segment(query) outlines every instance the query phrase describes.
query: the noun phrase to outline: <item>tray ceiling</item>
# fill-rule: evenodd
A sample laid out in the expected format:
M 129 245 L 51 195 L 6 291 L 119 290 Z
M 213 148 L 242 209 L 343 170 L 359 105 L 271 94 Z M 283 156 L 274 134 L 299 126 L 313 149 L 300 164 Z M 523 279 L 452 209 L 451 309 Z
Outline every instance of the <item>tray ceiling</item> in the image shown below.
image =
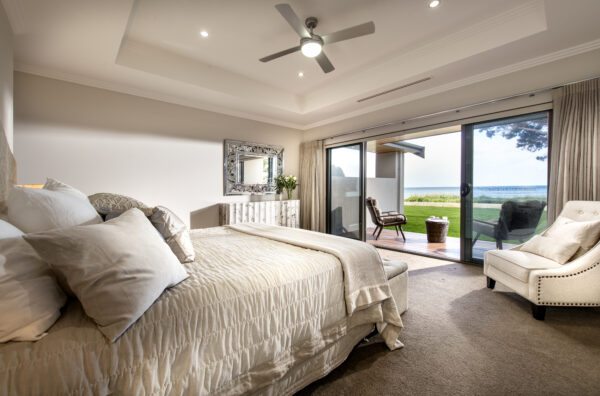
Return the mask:
M 279 1 L 114 0 L 98 2 L 71 0 L 1 0 L 15 33 L 15 69 L 66 80 L 248 118 L 304 129 L 405 102 L 446 90 L 600 48 L 600 31 L 596 16 L 600 14 L 600 2 L 593 0 L 564 1 L 558 0 L 477 0 L 444 0 L 438 9 L 428 9 L 426 1 L 295 0 L 289 2 L 301 19 L 311 16 L 320 18 L 316 33 L 324 34 L 372 20 L 376 27 L 375 34 L 325 46 L 324 50 L 337 69 L 325 75 L 313 60 L 296 53 L 268 63 L 259 63 L 258 58 L 298 44 L 298 37 L 273 6 Z M 424 82 L 363 101 L 357 100 L 427 78 Z M 204 29 L 209 37 L 200 36 Z

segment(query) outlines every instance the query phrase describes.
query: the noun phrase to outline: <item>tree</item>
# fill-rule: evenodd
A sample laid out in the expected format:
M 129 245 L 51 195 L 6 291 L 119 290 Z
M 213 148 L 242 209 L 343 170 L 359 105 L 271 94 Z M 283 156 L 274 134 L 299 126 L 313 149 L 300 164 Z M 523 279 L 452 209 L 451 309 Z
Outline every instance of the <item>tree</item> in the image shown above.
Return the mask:
M 526 150 L 533 153 L 546 150 L 535 158 L 538 160 L 543 161 L 547 160 L 548 155 L 547 151 L 548 145 L 548 121 L 546 115 L 538 118 L 518 122 L 514 123 L 510 123 L 481 128 L 476 128 L 479 133 L 485 133 L 487 137 L 492 138 L 497 134 L 506 139 L 512 139 L 516 138 L 516 148 Z

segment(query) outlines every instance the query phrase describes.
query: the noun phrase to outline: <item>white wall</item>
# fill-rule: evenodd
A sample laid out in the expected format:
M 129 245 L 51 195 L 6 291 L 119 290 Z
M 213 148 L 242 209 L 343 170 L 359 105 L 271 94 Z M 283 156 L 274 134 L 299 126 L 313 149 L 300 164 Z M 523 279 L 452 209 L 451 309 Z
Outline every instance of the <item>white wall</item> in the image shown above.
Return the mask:
M 10 147 L 13 148 L 13 36 L 6 13 L 0 4 L 0 122 L 5 132 Z
M 379 207 L 383 211 L 398 211 L 398 182 L 396 178 L 367 178 L 366 195 L 368 197 L 377 198 Z M 371 217 L 367 210 L 366 217 L 367 228 L 375 227 L 375 224 L 371 221 Z
M 284 146 L 284 172 L 298 175 L 299 149 L 302 135 L 300 131 L 181 106 L 18 72 L 14 78 L 15 112 L 14 150 L 18 165 L 18 183 L 42 184 L 47 176 L 56 178 L 74 186 L 89 194 L 97 192 L 114 192 L 131 196 L 151 205 L 162 204 L 172 209 L 195 228 L 218 225 L 218 202 L 249 200 L 243 196 L 227 197 L 223 196 L 223 139 L 234 139 Z M 268 196 L 259 199 L 273 199 Z

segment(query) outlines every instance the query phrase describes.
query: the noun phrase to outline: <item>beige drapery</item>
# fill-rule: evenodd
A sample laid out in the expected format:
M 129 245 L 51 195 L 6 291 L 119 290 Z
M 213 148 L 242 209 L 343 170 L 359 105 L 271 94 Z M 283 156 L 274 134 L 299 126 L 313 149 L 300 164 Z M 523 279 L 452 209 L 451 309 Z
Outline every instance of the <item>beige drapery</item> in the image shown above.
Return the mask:
M 300 226 L 304 229 L 316 231 L 325 232 L 325 171 L 324 160 L 323 141 L 315 141 L 302 143 L 300 149 L 300 172 L 299 176 L 300 190 Z
M 549 224 L 554 221 L 566 202 L 570 200 L 600 200 L 600 79 L 595 79 L 558 88 L 553 91 L 553 126 L 551 142 L 551 154 L 548 216 Z

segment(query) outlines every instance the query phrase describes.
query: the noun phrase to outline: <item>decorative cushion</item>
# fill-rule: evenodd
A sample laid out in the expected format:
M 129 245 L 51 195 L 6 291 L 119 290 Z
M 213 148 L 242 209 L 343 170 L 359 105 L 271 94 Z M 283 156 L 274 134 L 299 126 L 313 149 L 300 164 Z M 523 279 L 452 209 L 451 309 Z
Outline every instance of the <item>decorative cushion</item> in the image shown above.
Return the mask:
M 10 192 L 8 200 L 8 220 L 25 233 L 44 231 L 55 228 L 69 227 L 75 225 L 96 224 L 103 221 L 87 199 L 82 199 L 72 192 L 54 191 L 47 189 L 38 189 L 19 187 L 15 186 Z
M 577 258 L 584 254 L 588 251 L 597 243 L 600 238 L 600 220 L 584 221 L 576 221 L 563 216 L 559 216 L 552 225 L 543 235 L 548 237 L 565 238 L 578 242 L 580 247 L 572 258 L 573 259 Z
M 22 238 L 23 233 L 15 227 L 4 221 L 0 220 L 0 297 L 0 342 L 15 341 L 34 341 L 43 337 L 46 331 L 60 316 L 60 308 L 64 305 L 66 298 L 57 283 L 47 264 L 43 262 L 32 248 Z
M 150 218 L 153 224 L 162 235 L 173 252 L 181 262 L 192 262 L 195 258 L 195 254 L 189 233 L 189 230 L 185 223 L 178 218 L 174 213 L 167 208 L 162 206 L 157 206 Z
M 112 213 L 120 213 L 132 208 L 139 208 L 146 216 L 150 216 L 153 212 L 154 208 L 148 206 L 140 201 L 130 197 L 122 195 L 110 193 L 96 193 L 88 197 L 91 203 L 98 213 L 105 215 Z
M 162 293 L 167 288 L 173 286 L 188 277 L 186 271 L 141 211 L 133 208 L 114 219 L 101 224 L 82 226 L 31 234 L 23 236 L 50 266 L 56 272 L 61 274 L 81 303 L 85 311 L 96 323 L 103 334 L 113 342 L 143 314 Z
M 562 264 L 566 263 L 573 256 L 580 246 L 578 242 L 576 241 L 563 238 L 537 235 L 521 246 L 520 250 L 524 252 L 529 252 L 544 257 Z

